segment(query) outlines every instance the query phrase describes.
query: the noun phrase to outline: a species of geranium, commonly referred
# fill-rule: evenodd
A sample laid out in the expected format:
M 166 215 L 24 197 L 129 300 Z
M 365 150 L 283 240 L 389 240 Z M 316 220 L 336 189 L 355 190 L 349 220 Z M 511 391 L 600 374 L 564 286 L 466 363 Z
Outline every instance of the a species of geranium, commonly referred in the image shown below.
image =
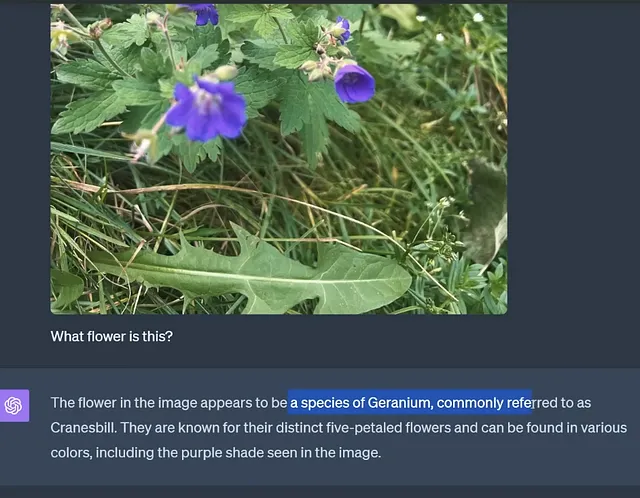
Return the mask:
M 338 16 L 336 20 L 336 26 L 344 30 L 345 31 L 336 36 L 339 42 L 343 45 L 349 39 L 351 34 L 350 31 L 350 24 L 348 20 L 340 16 Z
M 232 82 L 221 82 L 216 79 L 208 79 L 204 77 L 194 77 L 195 84 L 190 88 L 181 83 L 177 84 L 174 90 L 174 95 L 176 102 L 166 115 L 165 122 L 172 127 L 184 128 L 187 138 L 193 141 L 206 142 L 218 136 L 229 138 L 235 138 L 239 137 L 247 121 L 246 104 L 244 97 L 236 93 Z
M 343 102 L 351 104 L 365 102 L 371 99 L 375 93 L 375 80 L 371 74 L 364 69 L 353 62 L 347 62 L 339 67 L 335 74 L 334 81 L 336 93 Z
M 209 21 L 214 26 L 218 24 L 219 20 L 219 15 L 217 10 L 214 4 L 178 4 L 179 6 L 187 9 L 196 13 L 196 25 L 201 26 L 205 26 Z

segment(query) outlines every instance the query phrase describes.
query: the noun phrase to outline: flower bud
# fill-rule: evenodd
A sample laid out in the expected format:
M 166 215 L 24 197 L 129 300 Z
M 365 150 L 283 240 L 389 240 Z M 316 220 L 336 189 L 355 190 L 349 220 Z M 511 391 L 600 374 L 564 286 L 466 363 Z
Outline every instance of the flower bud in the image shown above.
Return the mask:
M 238 69 L 234 66 L 229 65 L 225 65 L 218 68 L 213 72 L 213 76 L 218 79 L 222 81 L 230 80 L 234 78 L 238 73 Z
M 187 9 L 180 4 L 165 4 L 168 13 L 172 15 L 178 13 L 178 12 L 186 10 Z
M 338 38 L 346 32 L 347 30 L 342 27 L 342 26 L 338 24 L 334 26 L 329 30 L 330 34 L 335 37 Z
M 156 12 L 148 12 L 146 15 L 146 19 L 148 24 L 156 24 L 160 22 L 162 17 L 161 15 Z
M 343 59 L 339 61 L 336 66 L 336 70 L 348 65 L 358 65 L 356 61 L 355 60 L 347 59 Z
M 351 56 L 351 51 L 344 45 L 338 45 L 337 48 L 338 53 L 343 54 L 341 55 Z
M 98 27 L 103 31 L 105 31 L 111 28 L 113 24 L 112 20 L 110 18 L 106 18 L 100 21 L 99 20 Z
M 123 134 L 124 137 L 133 141 L 131 148 L 131 152 L 134 154 L 130 162 L 135 163 L 143 157 L 146 157 L 148 163 L 153 164 L 157 159 L 157 136 L 152 130 L 138 130 L 137 134 L 131 135 Z
M 301 65 L 299 69 L 303 71 L 308 72 L 312 71 L 318 67 L 318 63 L 319 62 L 310 60 L 305 62 Z
M 324 77 L 324 73 L 323 69 L 315 68 L 317 69 L 315 69 L 309 73 L 309 82 L 312 82 L 322 80 Z

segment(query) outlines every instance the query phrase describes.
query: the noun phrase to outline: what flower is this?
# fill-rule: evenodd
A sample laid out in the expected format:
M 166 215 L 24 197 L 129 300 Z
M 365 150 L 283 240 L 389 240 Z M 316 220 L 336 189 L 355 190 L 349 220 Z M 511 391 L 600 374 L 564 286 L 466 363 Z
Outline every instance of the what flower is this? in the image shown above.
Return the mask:
M 195 13 L 196 15 L 196 26 L 203 26 L 210 22 L 214 26 L 218 24 L 219 20 L 219 15 L 217 10 L 214 4 L 178 4 L 179 7 L 186 9 Z
M 243 96 L 235 92 L 234 82 L 221 82 L 214 74 L 202 77 L 194 77 L 195 84 L 189 87 L 181 83 L 177 83 L 174 90 L 175 104 L 166 114 L 165 121 L 170 126 L 184 129 L 188 139 L 193 141 L 206 142 L 220 136 L 227 138 L 236 138 L 240 136 L 247 121 L 246 102 Z

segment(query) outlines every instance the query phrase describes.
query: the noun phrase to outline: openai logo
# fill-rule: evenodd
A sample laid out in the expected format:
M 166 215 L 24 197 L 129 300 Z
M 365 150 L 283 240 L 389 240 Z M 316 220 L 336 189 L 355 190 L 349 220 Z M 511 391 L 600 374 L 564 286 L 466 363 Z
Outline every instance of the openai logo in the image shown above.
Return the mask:
M 10 397 L 4 401 L 4 409 L 7 414 L 15 416 L 21 412 L 23 408 L 22 403 L 20 399 L 15 397 Z

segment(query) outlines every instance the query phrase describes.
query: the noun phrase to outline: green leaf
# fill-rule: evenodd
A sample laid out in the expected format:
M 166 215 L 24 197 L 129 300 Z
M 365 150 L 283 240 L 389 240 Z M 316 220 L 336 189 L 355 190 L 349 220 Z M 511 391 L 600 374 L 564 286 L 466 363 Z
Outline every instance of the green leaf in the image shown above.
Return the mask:
M 169 60 L 165 60 L 162 55 L 147 47 L 143 47 L 140 53 L 140 58 L 139 62 L 142 73 L 145 78 L 151 81 L 156 81 L 164 77 L 171 76 L 173 71 Z
M 310 19 L 305 21 L 288 23 L 287 32 L 290 38 L 290 42 L 293 44 L 302 46 L 313 50 L 320 37 L 320 30 L 317 24 L 314 20 Z
M 222 42 L 221 31 L 218 27 L 207 24 L 208 25 L 197 27 L 192 33 L 191 37 L 185 41 L 186 48 L 190 57 L 194 56 L 201 47 L 207 47 L 211 45 L 218 45 Z
M 61 309 L 76 301 L 84 293 L 84 283 L 83 279 L 70 273 L 61 271 L 57 269 L 51 269 L 50 274 L 52 290 L 57 294 L 57 298 L 52 307 L 57 310 Z
M 176 147 L 178 153 L 183 161 L 183 165 L 189 173 L 194 173 L 198 164 L 208 157 L 213 161 L 216 160 L 221 150 L 222 144 L 220 137 L 218 137 L 205 143 L 189 141 L 185 135 L 178 135 L 171 138 Z
M 470 161 L 471 180 L 469 196 L 472 202 L 472 206 L 467 215 L 470 221 L 469 225 L 462 238 L 467 250 L 468 257 L 478 264 L 484 265 L 483 272 L 495 257 L 500 247 L 507 237 L 507 177 L 505 169 L 477 160 Z
M 77 100 L 68 105 L 66 110 L 60 113 L 58 120 L 54 124 L 51 131 L 52 134 L 72 133 L 76 134 L 79 133 L 92 131 L 103 123 L 126 110 L 126 106 L 118 97 L 114 91 L 104 90 L 82 99 Z
M 409 32 L 416 32 L 422 30 L 422 25 L 417 19 L 418 10 L 415 4 L 381 4 L 379 7 L 380 14 L 393 19 L 397 21 L 402 28 Z
M 135 14 L 124 23 L 116 24 L 102 35 L 102 39 L 111 45 L 115 45 L 119 47 L 128 47 L 134 44 L 140 46 L 144 44 L 150 35 L 150 30 L 146 19 L 138 14 Z
M 352 25 L 361 19 L 364 12 L 368 11 L 372 6 L 369 4 L 333 4 L 332 6 L 335 11 L 341 16 L 345 19 L 349 20 Z
M 187 67 L 187 71 L 192 75 L 196 75 L 200 76 L 202 71 L 211 67 L 213 63 L 219 60 L 220 56 L 218 52 L 218 45 L 210 45 L 206 47 L 200 47 L 198 50 L 188 62 Z
M 158 83 L 149 83 L 134 79 L 130 78 L 116 81 L 111 85 L 116 92 L 118 99 L 126 105 L 134 106 L 139 105 L 145 106 L 152 105 L 164 100 Z
M 317 163 L 317 157 L 319 153 L 325 152 L 329 133 L 326 121 L 330 119 L 348 131 L 355 132 L 359 130 L 360 122 L 359 115 L 345 106 L 337 97 L 332 83 L 323 81 L 311 83 L 298 72 L 294 72 L 284 87 L 281 94 L 283 98 L 280 107 L 281 131 L 284 136 L 300 130 L 306 157 L 310 166 L 315 167 Z
M 402 296 L 411 284 L 411 276 L 394 261 L 380 256 L 361 253 L 341 245 L 318 245 L 318 268 L 311 268 L 286 257 L 273 247 L 234 224 L 233 228 L 240 244 L 240 254 L 236 257 L 223 256 L 207 249 L 190 246 L 182 234 L 180 252 L 174 256 L 165 256 L 149 251 L 141 251 L 134 259 L 135 249 L 115 255 L 103 252 L 89 253 L 89 259 L 103 272 L 141 282 L 153 287 L 171 287 L 179 290 L 189 299 L 200 297 L 239 293 L 249 298 L 243 314 L 282 314 L 304 300 L 319 298 L 314 314 L 360 314 L 385 306 Z
M 131 46 L 127 48 L 123 47 L 113 47 L 105 43 L 102 44 L 104 48 L 114 62 L 123 70 L 130 75 L 133 75 L 139 68 L 141 48 L 137 46 Z M 99 62 L 106 67 L 112 68 L 111 63 L 99 49 L 94 50 L 94 55 Z
M 260 40 L 254 41 L 255 42 L 249 41 L 245 42 L 242 46 L 242 52 L 247 60 L 259 66 L 260 68 L 272 70 L 277 67 L 274 63 L 274 59 L 278 51 L 278 46 L 275 44 L 266 43 Z
M 370 32 L 365 35 L 366 40 L 373 42 L 381 55 L 394 61 L 401 57 L 409 57 L 417 55 L 423 46 L 420 42 L 409 40 L 400 40 L 390 39 L 376 32 Z
M 259 4 L 234 4 L 232 5 L 225 5 L 226 9 L 225 20 L 236 23 L 245 23 L 257 20 L 264 14 L 265 10 L 264 6 Z
M 61 64 L 56 67 L 56 73 L 57 77 L 60 82 L 72 84 L 84 88 L 92 90 L 102 90 L 109 89 L 113 81 L 119 78 L 114 72 L 97 61 L 90 59 L 80 59 L 72 62 Z
M 300 45 L 283 45 L 279 47 L 273 62 L 277 66 L 290 69 L 298 69 L 305 62 L 309 60 L 318 60 L 319 58 L 315 51 L 311 48 Z
M 255 112 L 249 112 L 249 117 L 255 117 L 258 110 L 266 106 L 277 97 L 286 79 L 275 72 L 259 68 L 255 66 L 251 66 L 248 68 L 241 68 L 235 80 L 235 87 L 236 91 L 244 96 L 247 103 L 248 111 L 257 111 Z

